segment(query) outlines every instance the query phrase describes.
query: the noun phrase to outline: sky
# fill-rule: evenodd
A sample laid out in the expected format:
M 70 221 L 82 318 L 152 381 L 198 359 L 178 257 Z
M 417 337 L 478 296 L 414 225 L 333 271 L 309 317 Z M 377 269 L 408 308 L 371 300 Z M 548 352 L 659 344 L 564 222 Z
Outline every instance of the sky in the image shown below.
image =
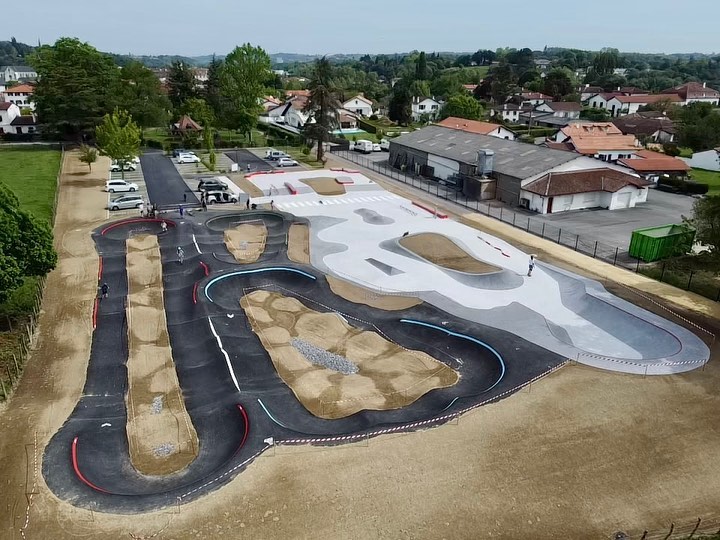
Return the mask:
M 407 52 L 413 50 L 462 52 L 506 47 L 541 49 L 546 45 L 594 50 L 610 46 L 624 52 L 720 52 L 720 0 L 696 0 L 689 4 L 674 0 L 605 0 L 598 2 L 575 0 L 519 0 L 501 2 L 485 0 L 364 0 L 360 1 L 314 0 L 25 0 L 20 24 L 0 27 L 9 35 L 0 35 L 0 40 L 14 38 L 27 44 L 50 43 L 63 36 L 76 37 L 106 52 L 143 55 L 174 54 L 188 56 L 229 53 L 235 46 L 248 42 L 262 47 L 269 53 L 287 52 L 311 54 Z

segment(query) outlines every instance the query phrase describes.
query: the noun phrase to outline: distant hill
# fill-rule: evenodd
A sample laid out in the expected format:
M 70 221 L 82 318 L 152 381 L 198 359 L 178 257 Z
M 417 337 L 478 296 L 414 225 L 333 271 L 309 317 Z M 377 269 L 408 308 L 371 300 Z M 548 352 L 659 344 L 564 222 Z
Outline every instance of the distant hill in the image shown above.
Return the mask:
M 0 65 L 27 65 L 26 57 L 34 50 L 34 47 L 21 43 L 19 43 L 14 37 L 9 41 L 0 41 Z

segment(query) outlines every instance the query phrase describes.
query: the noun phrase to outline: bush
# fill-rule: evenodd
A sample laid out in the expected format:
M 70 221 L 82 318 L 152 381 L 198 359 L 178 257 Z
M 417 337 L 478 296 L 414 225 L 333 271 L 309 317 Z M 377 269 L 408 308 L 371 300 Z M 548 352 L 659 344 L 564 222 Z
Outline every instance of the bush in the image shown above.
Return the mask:
M 680 151 L 677 145 L 670 143 L 664 143 L 663 146 L 663 152 L 667 155 L 672 157 L 676 157 L 680 155 Z
M 704 183 L 700 183 L 692 181 L 688 181 L 685 183 L 687 188 L 687 193 L 694 194 L 706 194 L 709 190 L 709 185 Z
M 304 145 L 301 150 L 302 154 L 307 156 L 308 155 L 309 155 L 311 151 L 309 147 L 306 145 Z
M 374 114 L 370 116 L 370 120 L 373 121 L 377 121 L 379 118 L 377 114 Z
M 163 143 L 160 141 L 152 139 L 145 141 L 145 145 L 150 148 L 161 149 L 165 148 L 164 147 Z

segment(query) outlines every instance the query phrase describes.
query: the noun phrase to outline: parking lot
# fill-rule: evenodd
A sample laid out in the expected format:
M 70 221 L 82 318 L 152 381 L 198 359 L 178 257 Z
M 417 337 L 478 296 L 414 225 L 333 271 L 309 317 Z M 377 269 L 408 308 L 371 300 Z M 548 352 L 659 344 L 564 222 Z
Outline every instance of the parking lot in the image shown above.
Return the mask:
M 138 184 L 138 191 L 132 194 L 138 194 L 142 196 L 145 201 L 148 201 L 147 189 L 141 164 L 136 164 L 136 171 L 114 172 L 108 171 L 108 180 L 119 180 L 123 179 L 127 182 Z M 139 211 L 135 208 L 131 209 L 113 211 L 107 210 L 107 216 L 120 219 L 124 217 L 138 215 Z M 126 191 L 121 193 L 107 193 L 107 204 L 106 209 L 109 208 L 110 200 L 128 194 Z

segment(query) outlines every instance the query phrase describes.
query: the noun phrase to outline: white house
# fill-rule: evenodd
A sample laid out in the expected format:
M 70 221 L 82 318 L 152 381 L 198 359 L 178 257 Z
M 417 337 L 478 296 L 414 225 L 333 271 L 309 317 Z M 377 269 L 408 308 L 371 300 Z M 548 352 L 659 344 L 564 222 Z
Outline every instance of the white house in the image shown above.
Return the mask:
M 681 158 L 692 167 L 702 169 L 713 171 L 720 171 L 720 147 L 715 148 L 715 149 L 694 153 L 691 158 Z
M 31 100 L 34 88 L 28 84 L 21 84 L 8 88 L 2 92 L 2 96 L 6 102 L 13 103 L 22 109 L 27 108 L 34 110 L 36 105 Z
M 13 81 L 17 82 L 37 79 L 37 72 L 31 66 L 0 66 L 0 80 L 7 82 Z
M 373 115 L 373 102 L 361 95 L 358 95 L 342 103 L 342 108 L 361 116 L 365 117 L 369 117 Z
M 604 91 L 603 87 L 593 86 L 588 85 L 590 84 L 585 84 L 580 90 L 581 102 L 586 102 L 592 97 L 599 94 L 603 93 Z
M 414 122 L 421 121 L 422 117 L 427 116 L 431 121 L 437 118 L 444 104 L 444 103 L 429 97 L 413 97 L 411 107 L 411 115 Z
M 667 101 L 673 103 L 680 104 L 683 100 L 676 94 L 654 94 L 652 95 L 623 95 L 615 96 L 607 101 L 605 108 L 610 111 L 611 117 L 617 117 L 629 114 L 637 113 L 641 107 L 660 102 Z
M 595 94 L 589 98 L 588 97 L 587 104 L 589 107 L 603 109 L 607 109 L 607 103 L 613 98 L 617 96 L 622 94 L 618 92 L 612 92 L 608 93 L 601 93 Z
M 545 102 L 538 105 L 534 110 L 538 112 L 549 113 L 554 117 L 572 119 L 579 119 L 582 108 L 581 104 L 577 102 Z
M 7 133 L 16 133 L 16 130 L 10 127 L 13 120 L 21 115 L 20 108 L 15 104 L 8 102 L 0 102 L 0 134 Z
M 591 208 L 606 208 L 610 210 L 632 208 L 641 203 L 646 202 L 650 182 L 635 176 L 610 168 L 601 168 L 579 171 L 551 172 L 535 180 L 525 183 L 521 187 L 520 199 L 522 204 L 531 210 L 544 214 Z
M 540 92 L 523 92 L 519 95 L 520 99 L 524 105 L 538 106 L 544 103 L 553 101 L 553 97 L 544 94 Z
M 513 103 L 505 103 L 505 104 L 493 107 L 490 111 L 490 117 L 500 116 L 504 122 L 518 123 L 520 120 L 520 114 L 523 112 L 528 112 L 532 110 L 532 106 L 528 106 L 522 107 Z

